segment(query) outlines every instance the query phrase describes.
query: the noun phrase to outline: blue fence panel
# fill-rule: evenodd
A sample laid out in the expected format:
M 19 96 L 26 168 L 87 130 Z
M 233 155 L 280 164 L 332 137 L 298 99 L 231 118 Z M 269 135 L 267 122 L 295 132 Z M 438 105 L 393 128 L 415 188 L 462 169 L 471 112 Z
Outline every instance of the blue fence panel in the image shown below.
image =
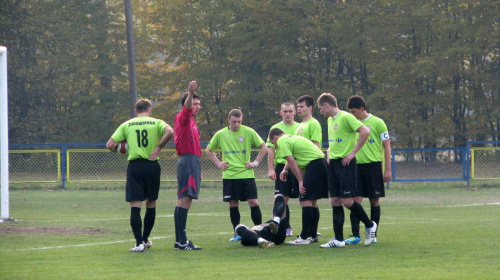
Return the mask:
M 442 181 L 470 181 L 470 158 L 469 150 L 472 145 L 498 145 L 500 142 L 482 142 L 468 142 L 466 148 L 437 148 L 415 149 L 392 149 L 392 181 L 397 182 Z M 62 188 L 65 188 L 67 169 L 66 154 L 68 149 L 85 147 L 101 149 L 105 147 L 105 143 L 51 143 L 49 144 L 10 144 L 8 148 L 25 150 L 43 148 L 60 149 L 61 153 L 61 177 Z M 202 143 L 203 148 L 208 143 Z M 169 146 L 173 146 L 173 143 L 168 143 Z
M 465 148 L 428 148 L 424 149 L 392 149 L 392 173 L 394 182 L 429 181 L 461 181 L 466 180 L 467 176 L 466 167 L 467 154 Z

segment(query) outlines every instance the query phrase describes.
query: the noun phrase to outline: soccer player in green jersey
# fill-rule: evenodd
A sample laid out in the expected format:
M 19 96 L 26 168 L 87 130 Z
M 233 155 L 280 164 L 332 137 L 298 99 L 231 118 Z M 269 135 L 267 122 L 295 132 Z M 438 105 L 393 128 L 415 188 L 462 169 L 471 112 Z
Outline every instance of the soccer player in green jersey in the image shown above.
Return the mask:
M 287 179 L 288 167 L 294 174 L 298 182 L 300 195 L 299 199 L 302 210 L 302 230 L 299 236 L 294 240 L 286 243 L 292 245 L 307 245 L 313 242 L 313 237 L 317 232 L 314 226 L 313 213 L 313 206 L 317 204 L 317 200 L 327 196 L 328 190 L 328 173 L 326 160 L 322 151 L 314 144 L 309 140 L 303 137 L 294 135 L 286 135 L 280 128 L 273 128 L 269 134 L 269 138 L 277 150 L 278 156 L 286 158 L 288 164 L 280 174 L 280 179 L 284 181 Z
M 254 168 L 258 167 L 260 163 L 267 153 L 267 148 L 263 140 L 252 128 L 242 125 L 243 114 L 239 109 L 234 109 L 229 112 L 228 118 L 229 126 L 218 131 L 211 139 L 205 151 L 208 157 L 222 170 L 223 180 L 223 202 L 229 202 L 230 218 L 234 229 L 240 222 L 239 201 L 248 201 L 251 211 L 251 218 L 255 225 L 262 224 L 262 216 L 258 201 L 257 188 L 255 182 Z M 253 163 L 250 159 L 252 146 L 261 148 Z M 222 151 L 222 161 L 218 158 L 213 151 L 219 149 Z M 242 238 L 236 234 L 229 241 L 238 241 Z
M 319 247 L 326 248 L 345 247 L 345 242 L 343 236 L 343 225 L 345 219 L 343 205 L 347 208 L 365 224 L 366 232 L 365 245 L 370 245 L 375 235 L 377 224 L 370 220 L 363 208 L 354 198 L 358 196 L 356 192 L 356 177 L 357 167 L 355 155 L 365 143 L 370 133 L 366 127 L 351 114 L 338 108 L 336 98 L 332 95 L 328 93 L 323 93 L 318 99 L 317 103 L 321 114 L 328 118 L 329 163 L 329 167 L 331 179 L 329 183 L 329 188 L 333 213 L 333 226 L 335 237 L 328 242 Z M 359 132 L 359 140 L 356 139 L 356 132 Z
M 299 116 L 302 118 L 302 123 L 296 128 L 295 135 L 303 136 L 313 142 L 317 147 L 321 149 L 322 145 L 322 129 L 320 123 L 314 118 L 312 114 L 314 109 L 314 99 L 308 95 L 304 95 L 299 97 L 297 101 L 297 108 Z M 320 217 L 318 205 L 313 205 L 313 227 L 317 229 Z M 321 234 L 315 232 L 312 237 L 313 242 L 318 242 L 317 236 L 320 236 Z
M 158 156 L 162 148 L 172 139 L 174 132 L 172 128 L 162 120 L 151 118 L 152 105 L 149 100 L 143 99 L 136 102 L 135 111 L 137 117 L 129 120 L 120 125 L 108 141 L 105 147 L 115 153 L 118 143 L 126 140 L 128 144 L 128 162 L 126 188 L 126 201 L 130 203 L 131 210 L 130 219 L 130 223 L 136 241 L 134 247 L 129 250 L 132 252 L 143 252 L 145 248 L 150 248 L 152 244 L 148 239 L 154 225 L 156 214 L 156 201 L 158 197 L 160 185 L 161 168 L 158 162 Z M 144 219 L 144 230 L 142 233 L 141 209 L 144 199 L 146 202 L 146 211 Z
M 369 198 L 371 209 L 371 220 L 377 224 L 377 229 L 379 228 L 380 214 L 381 212 L 379 198 L 385 196 L 385 192 L 384 183 L 390 181 L 392 176 L 391 170 L 391 149 L 389 135 L 387 127 L 383 120 L 367 112 L 365 100 L 359 96 L 351 96 L 348 100 L 348 110 L 369 129 L 370 134 L 366 142 L 356 155 L 357 165 L 357 189 L 359 196 L 355 198 L 355 202 L 362 203 L 362 197 Z M 360 219 L 351 212 L 350 218 L 353 236 L 345 240 L 347 244 L 356 244 L 361 241 L 359 231 Z M 382 168 L 382 162 L 386 164 L 383 172 Z M 372 243 L 376 243 L 376 236 Z
M 275 182 L 275 195 L 280 194 L 284 197 L 286 208 L 286 216 L 290 218 L 290 211 L 288 205 L 289 198 L 298 198 L 299 195 L 298 190 L 298 183 L 292 172 L 289 172 L 288 177 L 286 182 L 281 181 L 276 175 L 281 173 L 286 163 L 286 158 L 275 157 L 275 148 L 268 138 L 266 142 L 268 149 L 268 177 Z M 284 102 L 281 106 L 280 113 L 282 121 L 272 126 L 271 129 L 275 128 L 279 128 L 287 134 L 293 135 L 296 129 L 300 124 L 294 121 L 294 117 L 296 114 L 295 105 L 291 102 Z M 292 236 L 292 228 L 287 224 L 286 236 Z
M 314 118 L 312 114 L 314 109 L 314 100 L 311 96 L 307 95 L 302 95 L 297 101 L 297 114 L 301 117 L 302 121 L 296 129 L 295 131 L 295 135 L 302 136 L 312 141 L 317 147 L 321 149 L 322 139 L 322 129 L 320 123 Z

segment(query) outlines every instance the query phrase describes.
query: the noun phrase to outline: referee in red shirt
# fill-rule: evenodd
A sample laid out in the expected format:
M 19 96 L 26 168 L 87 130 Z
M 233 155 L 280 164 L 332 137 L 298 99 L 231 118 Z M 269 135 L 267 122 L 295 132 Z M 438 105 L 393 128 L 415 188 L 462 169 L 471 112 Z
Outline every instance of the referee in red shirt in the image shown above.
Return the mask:
M 174 215 L 176 239 L 174 248 L 178 250 L 201 250 L 202 248 L 195 245 L 187 239 L 186 232 L 186 227 L 188 212 L 193 199 L 198 199 L 201 181 L 201 151 L 199 131 L 194 118 L 198 113 L 200 109 L 200 98 L 195 92 L 197 85 L 196 80 L 189 83 L 189 92 L 184 94 L 181 102 L 182 106 L 182 110 L 176 115 L 174 123 L 174 138 L 175 146 L 179 159 L 177 164 L 178 200 Z

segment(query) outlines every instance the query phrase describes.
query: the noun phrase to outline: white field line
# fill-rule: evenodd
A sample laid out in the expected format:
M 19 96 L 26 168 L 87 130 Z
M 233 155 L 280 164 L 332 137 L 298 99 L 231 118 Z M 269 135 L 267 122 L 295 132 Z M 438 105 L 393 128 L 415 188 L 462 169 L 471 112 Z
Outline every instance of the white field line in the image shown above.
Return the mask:
M 459 205 L 454 205 L 440 206 L 443 207 L 470 207 L 481 206 L 496 205 L 500 205 L 500 202 L 495 202 L 491 203 L 487 203 L 475 204 Z
M 460 207 L 472 207 L 483 206 L 500 205 L 500 202 L 494 202 L 490 203 L 480 203 L 476 204 L 454 205 L 432 206 L 427 206 L 430 207 L 453 207 L 451 208 Z M 228 215 L 225 213 L 191 213 L 193 214 L 189 214 L 189 216 L 206 216 L 221 217 L 225 217 Z M 109 221 L 118 220 L 116 221 L 123 220 L 128 220 L 131 218 L 127 217 L 123 217 L 125 218 L 120 218 L 98 219 L 87 219 L 81 220 L 79 221 L 86 222 Z M 173 218 L 173 215 L 157 215 L 156 218 Z M 332 209 L 330 208 L 323 208 L 325 209 L 321 209 L 321 211 L 332 211 Z M 43 221 L 46 222 L 62 222 L 59 220 L 57 221 Z M 242 217 L 246 216 L 250 216 L 247 214 L 241 214 Z M 291 210 L 291 212 L 296 212 L 292 210 Z

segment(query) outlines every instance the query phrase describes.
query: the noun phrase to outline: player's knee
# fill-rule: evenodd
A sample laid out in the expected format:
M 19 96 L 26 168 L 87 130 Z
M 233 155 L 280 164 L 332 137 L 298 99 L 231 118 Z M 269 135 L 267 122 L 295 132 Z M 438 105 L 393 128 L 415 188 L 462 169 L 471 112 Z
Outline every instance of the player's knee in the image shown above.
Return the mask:
M 275 196 L 275 203 L 279 203 L 283 202 L 284 203 L 285 201 L 284 196 L 282 194 L 278 194 L 276 195 Z
M 244 235 L 242 234 L 248 230 L 248 229 L 245 225 L 241 224 L 240 224 L 235 227 L 235 233 L 241 236 L 242 235 Z

